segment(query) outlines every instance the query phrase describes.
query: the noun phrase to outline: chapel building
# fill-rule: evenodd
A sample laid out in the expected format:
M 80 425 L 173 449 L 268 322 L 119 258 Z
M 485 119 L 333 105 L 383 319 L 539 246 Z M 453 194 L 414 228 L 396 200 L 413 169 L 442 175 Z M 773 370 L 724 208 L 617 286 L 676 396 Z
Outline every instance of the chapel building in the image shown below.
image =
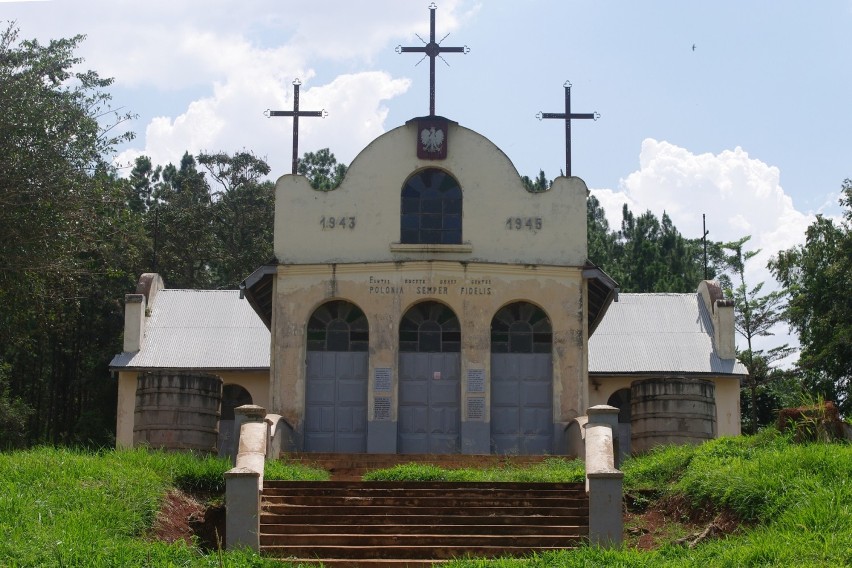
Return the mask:
M 332 191 L 315 191 L 301 175 L 284 175 L 276 182 L 274 260 L 247 277 L 239 291 L 169 290 L 156 274 L 144 275 L 136 294 L 128 294 L 124 351 L 110 363 L 119 378 L 117 445 L 128 446 L 171 439 L 168 415 L 158 415 L 155 391 L 195 384 L 198 372 L 217 378 L 204 428 L 188 418 L 172 418 L 227 439 L 235 405 L 254 402 L 283 417 L 292 431 L 285 451 L 359 453 L 576 454 L 588 406 L 610 403 L 622 409 L 621 451 L 641 450 L 666 439 L 690 441 L 740 433 L 739 386 L 746 369 L 735 359 L 733 307 L 713 282 L 703 282 L 692 294 L 620 294 L 610 276 L 587 261 L 587 187 L 579 177 L 558 177 L 547 191 L 530 193 L 509 158 L 487 138 L 450 120 L 432 116 L 413 120 L 378 137 L 353 160 L 341 185 Z M 169 377 L 151 382 L 151 374 Z

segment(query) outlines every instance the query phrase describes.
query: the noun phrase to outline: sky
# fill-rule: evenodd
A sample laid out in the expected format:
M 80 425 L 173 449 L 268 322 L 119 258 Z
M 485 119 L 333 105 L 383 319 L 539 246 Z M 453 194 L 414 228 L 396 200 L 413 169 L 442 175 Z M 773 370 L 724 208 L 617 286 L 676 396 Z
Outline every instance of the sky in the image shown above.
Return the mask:
M 775 284 L 764 264 L 777 252 L 803 242 L 805 230 L 817 214 L 839 216 L 838 196 L 842 180 L 852 176 L 852 42 L 852 0 L 805 2 L 790 0 L 717 1 L 437 0 L 436 34 L 444 46 L 470 46 L 469 54 L 450 53 L 436 63 L 436 112 L 486 136 L 505 152 L 522 175 L 555 177 L 565 167 L 564 123 L 556 120 L 536 120 L 537 112 L 564 112 L 564 81 L 570 81 L 573 113 L 598 112 L 601 119 L 572 122 L 572 173 L 582 179 L 603 204 L 612 228 L 620 226 L 622 203 L 635 212 L 667 213 L 684 236 L 700 238 L 705 214 L 709 239 L 728 242 L 751 234 L 750 248 L 762 250 L 747 269 L 748 282 Z M 372 0 L 368 2 L 321 0 L 171 0 L 48 0 L 0 1 L 0 21 L 15 21 L 22 38 L 48 39 L 86 34 L 78 53 L 85 59 L 84 67 L 116 80 L 110 91 L 115 106 L 138 115 L 127 127 L 137 133 L 134 141 L 118 149 L 116 162 L 127 166 L 139 155 L 149 155 L 155 164 L 177 163 L 183 153 L 248 150 L 270 163 L 273 179 L 290 171 L 292 119 L 264 117 L 265 109 L 292 110 L 293 79 L 301 79 L 300 109 L 328 111 L 328 117 L 300 119 L 299 153 L 327 147 L 346 164 L 375 137 L 417 116 L 428 115 L 429 65 L 416 54 L 396 54 L 396 45 L 417 46 L 429 38 L 429 0 Z M 777 336 L 759 346 L 768 347 L 792 339 L 780 328 Z

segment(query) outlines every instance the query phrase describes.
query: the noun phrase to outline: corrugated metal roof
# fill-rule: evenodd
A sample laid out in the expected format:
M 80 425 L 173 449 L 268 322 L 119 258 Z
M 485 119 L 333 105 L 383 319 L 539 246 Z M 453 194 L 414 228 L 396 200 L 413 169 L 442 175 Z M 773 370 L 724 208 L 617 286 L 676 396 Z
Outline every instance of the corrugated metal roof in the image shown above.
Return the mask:
M 713 345 L 713 328 L 710 316 L 699 293 L 686 294 L 620 294 L 617 302 L 611 304 L 605 317 L 589 341 L 589 373 L 670 373 L 747 374 L 745 367 L 734 359 L 720 359 Z
M 227 369 L 268 369 L 270 364 L 270 333 L 247 301 L 241 300 L 237 291 L 181 290 L 166 289 L 158 292 L 146 323 L 146 331 L 142 348 L 138 353 L 120 353 L 110 363 L 111 368 Z
M 146 333 L 141 352 L 117 354 L 110 364 L 113 369 L 268 369 L 270 362 L 270 332 L 246 300 L 239 299 L 239 291 L 168 290 L 158 292 L 146 325 Z M 589 373 L 694 373 L 746 375 L 746 369 L 738 361 L 720 359 L 713 346 L 711 318 L 698 294 L 619 294 L 619 302 L 613 302 L 589 342 Z

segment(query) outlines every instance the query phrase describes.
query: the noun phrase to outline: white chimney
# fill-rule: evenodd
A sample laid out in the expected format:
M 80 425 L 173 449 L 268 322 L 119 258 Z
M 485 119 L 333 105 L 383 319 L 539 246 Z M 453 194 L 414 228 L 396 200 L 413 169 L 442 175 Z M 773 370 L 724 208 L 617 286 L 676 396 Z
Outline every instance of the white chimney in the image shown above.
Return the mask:
M 146 299 L 144 294 L 125 294 L 125 322 L 123 352 L 136 352 L 140 350 L 144 336 L 146 305 Z
M 713 340 L 718 356 L 723 359 L 736 359 L 734 316 L 734 301 L 725 297 L 718 282 L 705 280 L 699 284 L 698 290 L 711 317 L 713 328 Z

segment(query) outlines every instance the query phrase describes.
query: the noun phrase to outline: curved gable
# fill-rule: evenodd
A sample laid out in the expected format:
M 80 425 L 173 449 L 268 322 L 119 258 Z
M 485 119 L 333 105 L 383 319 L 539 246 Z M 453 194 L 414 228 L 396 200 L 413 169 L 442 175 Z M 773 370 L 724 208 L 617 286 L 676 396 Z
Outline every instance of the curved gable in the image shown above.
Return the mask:
M 421 141 L 416 120 L 383 134 L 366 147 L 353 161 L 342 184 L 335 190 L 324 192 L 313 190 L 303 176 L 284 175 L 276 185 L 275 254 L 280 263 L 291 264 L 379 262 L 429 259 L 582 266 L 586 255 L 586 185 L 578 178 L 557 178 L 550 190 L 540 193 L 526 192 L 517 170 L 505 154 L 484 136 L 449 121 L 446 160 L 419 159 L 416 152 Z M 460 185 L 463 203 L 462 243 L 448 245 L 405 244 L 401 236 L 402 188 L 414 174 L 427 169 L 437 169 L 449 173 Z

